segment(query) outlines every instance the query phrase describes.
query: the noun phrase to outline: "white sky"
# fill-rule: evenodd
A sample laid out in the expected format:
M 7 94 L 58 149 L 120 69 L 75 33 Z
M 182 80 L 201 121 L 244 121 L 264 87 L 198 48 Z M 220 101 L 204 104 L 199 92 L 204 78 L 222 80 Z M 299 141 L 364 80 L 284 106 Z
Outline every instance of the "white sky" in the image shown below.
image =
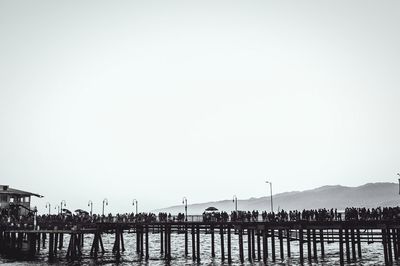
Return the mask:
M 93 200 L 95 212 L 101 212 L 101 200 L 106 197 L 110 203 L 107 210 L 115 212 L 132 211 L 132 198 L 138 199 L 140 212 L 180 204 L 184 195 L 190 203 L 232 198 L 233 193 L 242 199 L 267 195 L 266 178 L 273 182 L 274 193 L 307 189 L 329 184 L 356 186 L 369 182 L 397 180 L 396 173 L 400 171 L 400 1 L 140 1 L 0 1 L 0 183 L 46 195 L 44 199 L 34 201 L 42 213 L 47 201 L 54 205 L 64 199 L 69 209 L 86 208 L 88 200 Z

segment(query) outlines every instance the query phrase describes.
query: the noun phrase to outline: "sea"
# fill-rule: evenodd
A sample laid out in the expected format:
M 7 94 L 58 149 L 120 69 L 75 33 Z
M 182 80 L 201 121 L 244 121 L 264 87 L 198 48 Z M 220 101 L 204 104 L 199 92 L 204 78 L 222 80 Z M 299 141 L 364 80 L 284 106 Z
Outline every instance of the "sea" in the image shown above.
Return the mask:
M 228 265 L 227 260 L 226 241 L 225 244 L 225 262 L 221 262 L 221 254 L 219 242 L 219 235 L 215 233 L 215 248 L 216 258 L 211 258 L 211 235 L 207 234 L 201 234 L 200 250 L 201 252 L 201 263 L 193 262 L 190 255 L 191 251 L 191 239 L 189 234 L 189 253 L 188 257 L 184 257 L 184 234 L 171 234 L 171 261 L 166 262 L 160 252 L 160 234 L 149 234 L 149 260 L 140 259 L 136 251 L 135 233 L 124 232 L 124 237 L 125 249 L 119 261 L 116 261 L 115 257 L 112 251 L 114 240 L 114 234 L 104 234 L 102 237 L 106 253 L 99 255 L 97 259 L 90 258 L 90 250 L 93 239 L 93 235 L 86 235 L 84 239 L 83 255 L 80 260 L 74 261 L 70 261 L 66 259 L 66 255 L 69 238 L 69 236 L 65 235 L 63 249 L 58 251 L 57 257 L 49 261 L 48 254 L 48 244 L 46 241 L 46 248 L 41 248 L 40 252 L 33 258 L 14 258 L 0 257 L 0 261 L 1 265 L 10 265 L 14 266 L 25 265 L 153 265 L 157 266 L 166 265 Z M 362 243 L 362 257 L 345 265 L 384 265 L 384 260 L 382 243 L 375 242 L 370 244 Z M 325 257 L 321 258 L 320 248 L 318 244 L 318 259 L 308 263 L 307 256 L 307 248 L 304 244 L 304 264 L 309 265 L 339 265 L 339 251 L 338 242 L 325 243 Z M 291 258 L 286 258 L 286 243 L 284 243 L 284 248 L 285 260 L 280 260 L 279 242 L 276 242 L 276 262 L 272 262 L 271 257 L 271 243 L 268 243 L 268 265 L 300 265 L 299 256 L 299 248 L 298 241 L 291 241 Z M 243 237 L 245 262 L 241 264 L 239 258 L 239 254 L 238 235 L 232 234 L 232 265 L 265 265 L 262 261 L 249 262 L 247 254 L 247 237 Z

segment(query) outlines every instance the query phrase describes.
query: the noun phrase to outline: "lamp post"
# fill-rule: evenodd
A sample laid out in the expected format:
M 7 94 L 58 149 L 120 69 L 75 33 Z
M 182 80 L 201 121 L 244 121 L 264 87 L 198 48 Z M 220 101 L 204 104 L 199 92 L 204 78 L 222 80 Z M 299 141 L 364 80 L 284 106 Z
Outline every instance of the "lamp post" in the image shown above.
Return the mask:
M 235 205 L 235 213 L 237 213 L 237 198 L 235 194 L 233 197 L 233 201 Z
M 400 193 L 400 178 L 397 180 L 399 181 L 399 195 Z M 398 173 L 396 174 L 400 177 L 400 174 L 400 173 Z
M 64 200 L 62 200 L 60 204 L 60 211 L 61 215 L 62 213 L 63 207 L 62 209 L 63 206 L 66 207 L 66 201 Z
M 268 181 L 265 182 L 270 185 L 270 194 L 271 208 L 271 212 L 273 212 L 273 201 L 272 186 L 272 182 Z
M 60 207 L 58 204 L 55 208 L 56 211 L 57 209 L 57 213 L 60 214 Z
M 135 211 L 136 209 L 136 215 L 138 215 L 138 202 L 135 198 L 132 203 L 133 206 L 137 206 L 136 207 Z
M 102 214 L 104 217 L 104 206 L 107 205 L 108 207 L 108 202 L 107 198 L 105 198 L 103 199 L 102 210 Z
M 50 214 L 51 208 L 51 204 L 48 202 L 47 202 L 45 207 L 48 208 L 49 212 L 49 216 Z
M 89 199 L 88 206 L 90 206 L 90 216 L 92 216 L 93 204 L 94 203 L 90 200 Z
M 185 204 L 185 221 L 187 221 L 187 198 L 185 197 L 183 197 L 182 204 Z

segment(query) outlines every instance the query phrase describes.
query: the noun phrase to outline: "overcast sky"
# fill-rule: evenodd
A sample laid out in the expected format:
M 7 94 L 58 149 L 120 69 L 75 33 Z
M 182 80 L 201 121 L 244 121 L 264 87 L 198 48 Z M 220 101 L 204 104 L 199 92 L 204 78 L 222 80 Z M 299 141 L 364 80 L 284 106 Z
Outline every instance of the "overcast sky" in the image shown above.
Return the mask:
M 55 205 L 64 199 L 69 209 L 86 208 L 88 200 L 93 200 L 95 212 L 100 212 L 103 197 L 109 200 L 108 211 L 133 211 L 132 198 L 139 200 L 139 212 L 181 203 L 183 195 L 191 203 L 233 198 L 234 193 L 241 199 L 268 195 L 266 179 L 273 182 L 274 193 L 308 189 L 330 184 L 355 186 L 370 182 L 396 182 L 400 164 L 400 1 L 189 1 L 0 1 L 0 181 L 13 187 L 39 193 L 46 197 L 34 202 L 43 213 L 46 202 Z

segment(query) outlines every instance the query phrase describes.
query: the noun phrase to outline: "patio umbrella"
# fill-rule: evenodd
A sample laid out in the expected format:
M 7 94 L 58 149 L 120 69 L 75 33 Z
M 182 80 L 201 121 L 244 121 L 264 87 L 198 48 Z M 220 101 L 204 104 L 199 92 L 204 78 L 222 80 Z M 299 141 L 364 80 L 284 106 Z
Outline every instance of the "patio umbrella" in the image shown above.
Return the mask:
M 62 213 L 63 212 L 66 214 L 72 214 L 70 210 L 66 209 L 62 209 Z
M 86 211 L 81 209 L 78 209 L 74 211 L 77 213 L 82 214 L 90 214 Z

